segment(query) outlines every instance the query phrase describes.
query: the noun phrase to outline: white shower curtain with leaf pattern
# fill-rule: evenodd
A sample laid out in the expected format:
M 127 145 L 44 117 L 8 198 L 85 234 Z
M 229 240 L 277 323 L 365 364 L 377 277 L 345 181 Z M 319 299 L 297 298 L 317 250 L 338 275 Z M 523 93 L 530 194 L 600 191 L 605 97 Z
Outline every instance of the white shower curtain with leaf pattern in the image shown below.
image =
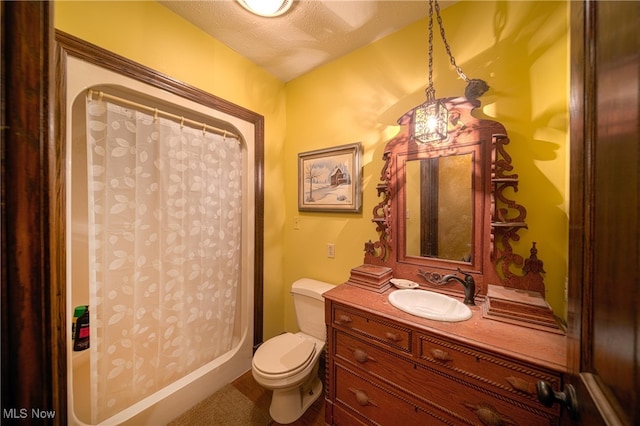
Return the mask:
M 89 226 L 92 420 L 97 424 L 197 369 L 231 348 L 240 270 L 242 187 L 241 183 L 242 153 L 238 139 L 217 135 L 105 101 L 87 98 L 87 109 Z

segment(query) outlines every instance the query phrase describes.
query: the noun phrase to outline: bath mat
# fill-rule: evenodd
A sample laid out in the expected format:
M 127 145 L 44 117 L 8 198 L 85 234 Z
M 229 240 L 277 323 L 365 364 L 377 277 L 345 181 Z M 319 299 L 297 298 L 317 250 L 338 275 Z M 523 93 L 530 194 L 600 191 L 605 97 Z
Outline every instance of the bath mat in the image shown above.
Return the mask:
M 232 385 L 228 384 L 203 401 L 196 405 L 180 416 L 170 422 L 167 426 L 253 426 L 265 426 L 271 424 L 272 420 L 267 412 L 258 407 L 249 399 Z

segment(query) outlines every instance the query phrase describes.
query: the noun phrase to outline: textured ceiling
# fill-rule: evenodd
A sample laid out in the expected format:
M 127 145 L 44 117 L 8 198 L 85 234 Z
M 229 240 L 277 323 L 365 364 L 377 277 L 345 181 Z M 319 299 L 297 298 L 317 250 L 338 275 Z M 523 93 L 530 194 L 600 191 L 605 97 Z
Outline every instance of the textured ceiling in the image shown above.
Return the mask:
M 323 64 L 373 42 L 427 16 L 428 12 L 428 1 L 391 1 L 363 0 L 355 1 L 331 0 L 296 0 L 289 12 L 277 18 L 265 18 L 253 15 L 233 0 L 210 0 L 206 1 L 190 0 L 159 0 L 163 5 L 285 82 L 297 77 Z M 443 9 L 454 1 L 441 1 L 439 6 Z

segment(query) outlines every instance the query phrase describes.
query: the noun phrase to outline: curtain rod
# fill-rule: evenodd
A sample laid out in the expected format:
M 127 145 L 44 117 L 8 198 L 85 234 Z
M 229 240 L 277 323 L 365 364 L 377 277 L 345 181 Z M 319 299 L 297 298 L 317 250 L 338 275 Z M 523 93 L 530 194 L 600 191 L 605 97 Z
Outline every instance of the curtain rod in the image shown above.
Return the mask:
M 88 94 L 90 101 L 95 94 L 99 100 L 106 99 L 113 100 L 131 107 L 147 111 L 148 112 L 153 113 L 155 119 L 160 115 L 170 118 L 179 122 L 182 126 L 186 123 L 197 127 L 201 127 L 203 131 L 209 130 L 210 131 L 225 136 L 233 137 L 239 140 L 242 139 L 233 132 L 203 123 L 199 122 L 155 108 L 151 107 L 109 94 L 97 90 L 89 89 Z

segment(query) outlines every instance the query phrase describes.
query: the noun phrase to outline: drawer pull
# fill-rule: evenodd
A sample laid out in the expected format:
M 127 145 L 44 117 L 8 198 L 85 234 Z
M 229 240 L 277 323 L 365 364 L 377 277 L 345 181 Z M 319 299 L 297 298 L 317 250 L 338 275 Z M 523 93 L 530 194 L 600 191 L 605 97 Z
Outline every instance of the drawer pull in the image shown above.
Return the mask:
M 401 336 L 399 334 L 391 332 L 386 332 L 385 335 L 386 339 L 391 341 L 394 342 L 398 342 L 402 340 Z
M 371 357 L 363 350 L 359 349 L 355 349 L 353 352 L 354 358 L 357 361 L 361 363 L 365 363 L 368 361 L 374 361 L 375 363 L 375 359 Z
M 536 394 L 536 385 L 527 381 L 523 379 L 511 376 L 506 378 L 506 381 L 516 390 L 532 395 Z
M 352 322 L 353 321 L 351 317 L 345 314 L 343 314 L 338 317 L 338 322 L 342 324 L 347 324 Z
M 354 389 L 350 388 L 350 390 L 355 396 L 357 401 L 360 406 L 366 406 L 368 405 L 377 406 L 368 396 L 364 391 L 358 389 Z
M 434 359 L 441 361 L 450 361 L 452 360 L 449 355 L 448 352 L 438 349 L 431 349 L 430 352 Z
M 481 403 L 475 404 L 464 403 L 465 406 L 474 412 L 483 425 L 490 426 L 499 426 L 513 424 L 517 424 L 514 420 L 507 416 L 499 413 L 496 408 L 491 405 L 486 403 Z

